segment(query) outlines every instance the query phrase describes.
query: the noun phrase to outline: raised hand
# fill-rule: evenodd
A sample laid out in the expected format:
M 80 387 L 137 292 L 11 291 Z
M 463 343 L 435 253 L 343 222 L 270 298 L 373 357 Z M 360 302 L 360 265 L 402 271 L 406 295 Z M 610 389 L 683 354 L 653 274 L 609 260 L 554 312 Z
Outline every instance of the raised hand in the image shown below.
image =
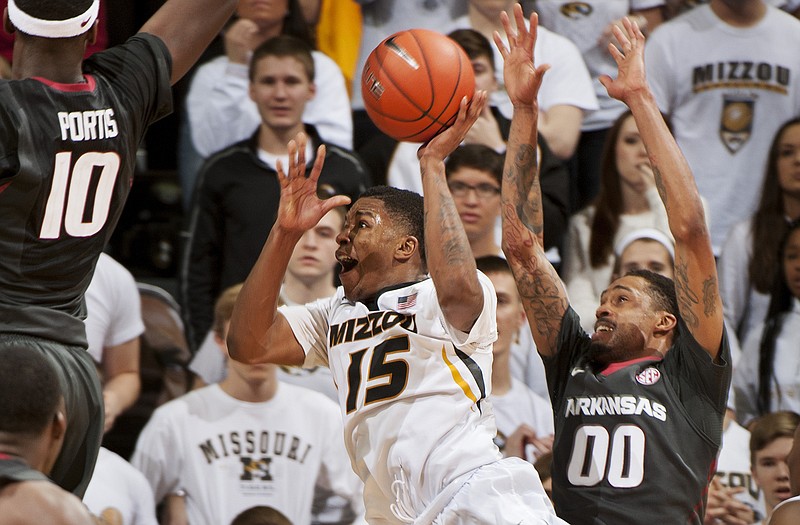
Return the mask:
M 277 174 L 281 189 L 280 201 L 276 221 L 276 225 L 287 231 L 301 234 L 315 226 L 323 216 L 335 207 L 349 204 L 349 197 L 343 196 L 336 196 L 322 200 L 317 195 L 317 183 L 324 163 L 325 153 L 325 146 L 320 144 L 310 175 L 306 177 L 306 161 L 305 156 L 307 141 L 306 135 L 301 132 L 296 137 L 288 143 L 289 157 L 288 171 L 284 173 L 281 161 L 277 162 Z
M 602 75 L 599 79 L 606 89 L 611 97 L 626 102 L 630 96 L 647 88 L 644 63 L 644 53 L 645 37 L 636 23 L 625 17 L 622 21 L 622 28 L 615 26 L 613 32 L 618 44 L 609 43 L 608 48 L 618 67 L 617 79 L 613 79 L 607 75 Z
M 476 92 L 471 102 L 468 102 L 466 96 L 462 99 L 456 120 L 453 125 L 437 135 L 418 150 L 418 157 L 429 156 L 443 160 L 461 144 L 467 134 L 482 112 L 487 102 L 488 96 L 486 91 L 481 90 Z
M 514 14 L 517 30 L 512 29 L 508 15 L 505 12 L 501 13 L 501 19 L 508 42 L 507 49 L 498 32 L 494 32 L 494 41 L 504 60 L 504 77 L 505 87 L 513 106 L 530 106 L 535 104 L 544 73 L 549 69 L 549 65 L 534 66 L 533 51 L 537 36 L 538 26 L 538 15 L 532 12 L 529 23 L 530 28 L 526 26 L 521 6 L 517 3 L 514 7 Z
M 223 36 L 223 41 L 226 54 L 232 63 L 247 64 L 253 51 L 258 45 L 261 39 L 258 26 L 255 22 L 249 19 L 240 18 L 229 27 L 225 32 Z

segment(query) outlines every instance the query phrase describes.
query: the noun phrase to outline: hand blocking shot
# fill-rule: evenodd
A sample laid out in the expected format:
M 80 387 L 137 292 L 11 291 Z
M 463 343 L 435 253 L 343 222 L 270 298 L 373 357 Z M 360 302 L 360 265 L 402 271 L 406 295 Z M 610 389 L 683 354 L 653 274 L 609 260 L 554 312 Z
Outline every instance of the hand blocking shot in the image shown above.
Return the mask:
M 502 16 L 509 43 L 507 49 L 496 34 L 495 38 L 505 60 L 505 84 L 514 107 L 502 187 L 503 248 L 512 269 L 538 350 L 545 364 L 556 429 L 553 451 L 553 498 L 558 515 L 573 524 L 704 523 L 707 485 L 721 441 L 721 431 L 731 373 L 729 345 L 725 337 L 715 262 L 701 201 L 690 169 L 663 120 L 645 78 L 643 33 L 626 18 L 614 31 L 616 42 L 608 47 L 618 67 L 618 78 L 600 77 L 610 96 L 628 104 L 645 145 L 657 188 L 666 209 L 670 230 L 675 240 L 674 280 L 646 270 L 632 271 L 614 280 L 601 296 L 592 335 L 585 333 L 569 301 L 561 280 L 545 256 L 542 244 L 543 224 L 541 194 L 536 156 L 537 112 L 536 95 L 548 66 L 533 65 L 532 44 L 536 34 L 537 15 L 532 16 L 527 30 L 520 6 L 515 7 L 517 33 L 512 31 L 508 16 Z
M 281 194 L 278 215 L 259 259 L 241 291 L 232 316 L 228 342 L 231 357 L 242 362 L 331 367 L 344 419 L 345 442 L 355 471 L 364 482 L 365 517 L 369 523 L 564 523 L 557 518 L 532 465 L 517 458 L 503 459 L 493 442 L 495 423 L 490 404 L 492 344 L 496 337 L 496 295 L 489 279 L 478 271 L 446 181 L 444 159 L 458 146 L 486 104 L 486 92 L 478 92 L 470 102 L 463 98 L 455 123 L 419 149 L 419 157 L 425 196 L 389 187 L 371 187 L 352 204 L 337 238 L 341 285 L 333 297 L 302 306 L 276 308 L 282 279 L 294 247 L 302 235 L 332 208 L 347 203 L 347 197 L 317 198 L 316 185 L 323 167 L 324 151 L 319 151 L 309 177 L 305 178 L 305 136 L 291 142 L 288 171 L 280 174 Z

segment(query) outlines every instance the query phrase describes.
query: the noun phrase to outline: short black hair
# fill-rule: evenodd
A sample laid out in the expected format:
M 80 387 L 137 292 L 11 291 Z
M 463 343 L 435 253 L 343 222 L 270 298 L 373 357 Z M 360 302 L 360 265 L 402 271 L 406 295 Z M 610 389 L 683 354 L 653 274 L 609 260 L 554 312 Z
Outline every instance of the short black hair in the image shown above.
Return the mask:
M 507 273 L 512 275 L 512 271 L 506 259 L 495 255 L 488 255 L 486 256 L 482 256 L 475 259 L 477 268 L 480 271 L 485 274 Z
M 461 145 L 453 151 L 446 160 L 445 165 L 446 178 L 448 178 L 456 171 L 465 167 L 485 172 L 493 177 L 500 186 L 502 183 L 502 175 L 504 163 L 504 155 L 485 145 L 479 144 Z
M 422 196 L 414 192 L 387 186 L 380 185 L 369 188 L 358 197 L 360 198 L 373 198 L 381 201 L 393 219 L 406 230 L 405 233 L 414 237 L 419 241 L 419 251 L 422 262 L 426 262 L 424 231 L 424 201 Z
M 29 15 L 44 20 L 65 20 L 73 18 L 80 15 L 88 10 L 91 5 L 93 0 L 16 0 L 16 4 L 20 10 Z
M 627 276 L 632 276 L 639 277 L 645 280 L 648 284 L 647 288 L 649 296 L 653 299 L 657 307 L 671 314 L 680 320 L 680 315 L 674 281 L 671 279 L 660 274 L 644 269 L 637 269 L 624 274 Z
M 52 420 L 58 410 L 61 397 L 61 389 L 58 377 L 50 361 L 36 349 L 28 348 L 18 343 L 0 343 L 0 431 L 4 432 L 34 435 L 42 431 Z
M 234 518 L 230 525 L 292 525 L 292 522 L 283 514 L 272 507 L 266 506 L 254 506 L 243 511 Z
M 251 58 L 248 73 L 250 81 L 254 81 L 256 67 L 263 58 L 269 56 L 284 58 L 288 57 L 296 59 L 301 63 L 309 81 L 313 83 L 315 76 L 315 65 L 312 53 L 312 48 L 308 43 L 297 37 L 288 35 L 280 35 L 269 39 L 255 49 Z

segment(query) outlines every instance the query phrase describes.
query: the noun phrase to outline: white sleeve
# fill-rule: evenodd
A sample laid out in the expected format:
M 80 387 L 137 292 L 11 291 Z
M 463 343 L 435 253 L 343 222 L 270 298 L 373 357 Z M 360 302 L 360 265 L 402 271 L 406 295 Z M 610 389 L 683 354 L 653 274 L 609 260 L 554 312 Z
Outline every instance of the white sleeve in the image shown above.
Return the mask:
M 232 144 L 245 139 L 254 133 L 261 121 L 255 104 L 249 97 L 248 66 L 241 64 L 230 63 L 226 57 L 221 57 L 205 64 L 198 69 L 192 81 L 186 100 L 186 108 L 192 140 L 196 149 L 201 156 L 206 157 Z
M 757 407 L 759 372 L 759 348 L 763 324 L 749 332 L 742 346 L 741 356 L 734 368 L 732 383 L 735 399 L 735 408 L 737 422 L 746 428 L 749 423 L 759 415 Z
M 577 107 L 585 111 L 597 109 L 598 105 L 591 77 L 581 54 L 576 45 L 567 38 L 549 31 L 541 47 L 537 44 L 538 63 L 549 63 L 551 67 L 545 75 L 538 96 L 538 101 L 543 112 L 556 105 L 568 105 Z
M 752 255 L 752 221 L 749 219 L 734 226 L 731 230 L 722 248 L 718 263 L 720 293 L 723 305 L 726 320 L 734 334 L 738 334 L 747 306 L 752 287 L 749 276 L 749 265 Z
M 220 382 L 227 376 L 227 365 L 225 357 L 215 339 L 213 330 L 210 330 L 207 334 L 188 366 L 189 370 L 201 378 L 208 385 Z
M 156 501 L 161 502 L 164 497 L 180 488 L 180 477 L 183 473 L 182 456 L 181 452 L 184 447 L 178 443 L 176 432 L 172 424 L 180 424 L 180 416 L 173 408 L 173 401 L 157 409 L 143 429 L 137 441 L 130 463 L 144 475 L 151 487 Z
M 306 355 L 303 367 L 310 368 L 317 366 L 328 366 L 327 339 L 329 328 L 329 316 L 335 303 L 342 300 L 342 296 L 338 293 L 331 297 L 322 299 L 305 305 L 297 306 L 281 306 L 278 310 L 287 320 L 296 338 Z
M 645 46 L 645 61 L 647 77 L 658 106 L 663 113 L 669 115 L 675 107 L 675 101 L 671 98 L 675 91 L 673 84 L 674 74 L 675 69 L 668 51 L 668 35 L 669 29 L 665 30 L 663 24 L 654 30 Z
M 468 334 L 450 325 L 444 317 L 438 304 L 438 298 L 434 292 L 435 304 L 438 310 L 443 327 L 453 342 L 454 346 L 469 353 L 476 351 L 492 351 L 491 345 L 497 338 L 496 312 L 497 300 L 495 290 L 490 279 L 481 272 L 477 271 L 478 277 L 483 293 L 484 304 L 481 313 Z
M 553 411 L 551 402 L 532 391 L 528 388 L 528 393 L 531 398 L 531 403 L 534 409 L 534 428 L 538 436 L 546 436 L 553 435 L 555 431 Z
M 113 309 L 110 321 L 110 326 L 105 338 L 104 347 L 113 347 L 130 341 L 140 336 L 145 329 L 141 313 L 141 300 L 137 286 L 132 274 L 120 264 L 114 276 L 113 291 Z
M 133 472 L 129 475 L 129 483 L 130 495 L 133 501 L 134 512 L 135 514 L 133 521 L 128 525 L 158 525 L 158 521 L 156 517 L 156 505 L 153 491 L 147 479 L 137 470 L 132 468 Z

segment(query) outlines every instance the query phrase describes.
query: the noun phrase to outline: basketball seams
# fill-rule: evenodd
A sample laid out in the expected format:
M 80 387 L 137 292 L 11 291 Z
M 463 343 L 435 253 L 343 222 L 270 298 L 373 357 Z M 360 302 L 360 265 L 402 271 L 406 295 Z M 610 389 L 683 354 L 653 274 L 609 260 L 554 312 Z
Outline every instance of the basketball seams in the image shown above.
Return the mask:
M 420 111 L 424 117 L 425 111 L 422 107 L 409 97 L 407 93 L 403 91 L 388 68 L 384 68 L 384 57 L 390 53 L 390 51 L 385 51 L 382 53 L 375 53 L 374 60 L 378 67 L 372 69 L 382 72 L 381 82 L 387 87 L 391 86 L 396 94 L 401 96 L 413 107 Z M 395 121 L 409 123 L 417 122 L 421 118 L 407 119 L 399 118 L 394 115 L 381 110 L 377 102 L 370 98 L 368 103 L 365 96 L 365 105 L 368 104 L 372 106 L 371 108 L 375 113 Z M 433 103 L 433 96 L 430 96 L 431 104 Z
M 372 52 L 362 73 L 362 89 L 365 93 L 365 106 L 373 120 L 383 131 L 398 140 L 418 142 L 428 140 L 452 124 L 457 116 L 462 97 L 457 95 L 469 88 L 469 78 L 463 78 L 464 73 L 472 73 L 471 65 L 465 54 L 457 44 L 440 33 L 427 30 L 411 29 L 393 35 L 385 40 Z M 389 61 L 395 60 L 418 61 L 424 71 L 410 79 L 398 77 L 396 70 L 405 71 Z M 366 71 L 368 67 L 375 81 L 383 85 L 383 95 L 390 95 L 381 101 L 369 92 L 374 85 L 367 81 Z M 427 106 L 418 102 L 425 93 L 415 90 L 415 83 L 419 83 L 417 89 L 425 87 L 426 80 L 428 89 Z M 432 66 L 438 62 L 441 66 L 440 77 L 456 81 L 436 84 L 437 72 Z M 392 37 L 400 48 L 407 50 L 408 56 L 404 56 L 386 42 Z M 444 93 L 437 93 L 437 89 L 448 89 L 447 100 L 439 100 Z M 403 118 L 402 112 L 408 113 L 419 112 L 412 118 Z M 406 108 L 400 107 L 392 108 L 392 104 L 404 104 Z M 455 60 L 456 64 L 446 65 L 448 60 Z M 444 48 L 439 57 L 435 51 Z M 414 128 L 416 122 L 422 127 Z M 462 93 L 469 97 L 473 93 Z M 471 66 L 467 70 L 465 64 Z
M 454 121 L 452 116 L 446 122 L 441 122 L 441 118 L 447 111 L 452 103 L 454 98 L 458 92 L 458 88 L 461 87 L 461 76 L 463 64 L 459 52 L 461 50 L 455 42 L 451 42 L 450 47 L 455 51 L 458 62 L 458 74 L 456 77 L 456 81 L 453 85 L 453 89 L 439 114 L 434 117 L 429 115 L 435 122 L 440 124 L 444 128 L 449 126 L 448 121 Z M 433 80 L 430 67 L 426 67 L 425 70 L 431 83 L 431 93 L 435 94 L 432 98 L 434 102 L 438 94 L 435 90 L 435 85 L 433 85 Z M 425 53 L 425 48 L 420 45 L 420 50 L 425 60 L 426 65 L 430 64 Z M 458 109 L 461 104 L 460 99 L 456 105 L 455 116 L 458 116 Z M 412 36 L 416 39 L 416 35 L 412 32 Z

